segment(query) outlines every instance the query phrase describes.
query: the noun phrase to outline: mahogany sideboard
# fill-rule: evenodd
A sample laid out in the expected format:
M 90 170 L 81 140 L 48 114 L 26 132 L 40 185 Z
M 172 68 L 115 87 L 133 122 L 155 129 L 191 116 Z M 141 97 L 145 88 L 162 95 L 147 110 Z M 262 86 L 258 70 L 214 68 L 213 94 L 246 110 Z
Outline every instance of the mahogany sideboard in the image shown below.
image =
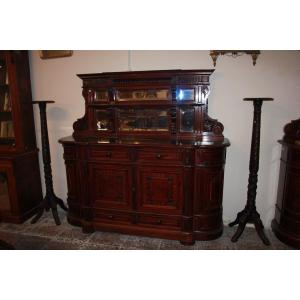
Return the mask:
M 68 220 L 70 224 L 81 226 L 85 232 L 100 230 L 179 240 L 182 244 L 193 244 L 195 240 L 208 240 L 218 238 L 223 231 L 222 210 L 223 180 L 226 151 L 229 141 L 223 137 L 223 125 L 215 119 L 211 119 L 207 113 L 210 88 L 209 78 L 214 70 L 168 70 L 156 71 L 121 72 L 77 75 L 83 80 L 83 96 L 85 100 L 85 115 L 73 124 L 73 136 L 60 139 L 64 149 L 68 189 Z

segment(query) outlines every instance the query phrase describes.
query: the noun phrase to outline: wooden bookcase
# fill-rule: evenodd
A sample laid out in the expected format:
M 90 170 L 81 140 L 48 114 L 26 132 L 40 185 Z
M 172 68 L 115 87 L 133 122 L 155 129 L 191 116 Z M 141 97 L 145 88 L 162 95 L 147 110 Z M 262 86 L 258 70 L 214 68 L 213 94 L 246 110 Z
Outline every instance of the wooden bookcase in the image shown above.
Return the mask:
M 177 239 L 184 244 L 191 244 L 196 240 L 214 239 L 221 235 L 223 230 L 222 209 L 223 180 L 226 152 L 229 141 L 223 137 L 223 125 L 208 116 L 208 97 L 210 90 L 209 78 L 214 70 L 167 70 L 163 71 L 122 72 L 78 75 L 83 81 L 83 94 L 85 101 L 85 115 L 73 124 L 74 132 L 72 136 L 60 140 L 64 147 L 64 157 L 66 165 L 68 188 L 68 221 L 72 224 L 82 226 L 84 231 L 103 230 L 173 239 Z
M 42 197 L 41 183 L 38 156 L 38 150 L 36 146 L 36 142 L 32 103 L 30 76 L 28 53 L 27 51 L 10 51 L 0 51 L 0 221 L 17 223 L 21 223 L 34 214 L 37 204 L 41 201 Z

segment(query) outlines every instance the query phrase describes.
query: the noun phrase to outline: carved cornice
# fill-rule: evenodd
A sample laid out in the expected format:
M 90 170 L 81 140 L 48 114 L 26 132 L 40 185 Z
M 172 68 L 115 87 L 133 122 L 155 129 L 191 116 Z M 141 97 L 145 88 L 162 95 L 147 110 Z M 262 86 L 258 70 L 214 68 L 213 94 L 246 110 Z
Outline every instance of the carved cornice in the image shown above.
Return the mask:
M 188 84 L 195 85 L 204 83 L 208 84 L 209 82 L 209 75 L 192 75 L 194 76 L 188 75 L 184 75 L 180 76 L 177 76 L 173 77 L 172 82 L 174 84 L 183 84 L 181 85 Z

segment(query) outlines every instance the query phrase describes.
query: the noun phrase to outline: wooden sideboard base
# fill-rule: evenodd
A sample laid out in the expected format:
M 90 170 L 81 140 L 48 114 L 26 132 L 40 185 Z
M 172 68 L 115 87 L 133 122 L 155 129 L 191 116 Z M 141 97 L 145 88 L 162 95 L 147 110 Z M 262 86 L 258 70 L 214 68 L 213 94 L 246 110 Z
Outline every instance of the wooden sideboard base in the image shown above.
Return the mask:
M 105 223 L 93 222 L 85 222 L 78 219 L 69 215 L 67 219 L 70 225 L 82 227 L 82 232 L 88 234 L 92 233 L 96 231 L 114 232 L 118 233 L 152 237 L 157 238 L 161 238 L 180 241 L 181 244 L 188 246 L 190 246 L 194 244 L 196 240 L 205 241 L 213 240 L 218 238 L 222 235 L 223 231 L 223 225 L 216 230 L 185 232 L 178 230 L 169 229 L 165 228 L 159 228 L 158 229 L 159 225 L 155 228 L 148 226 L 149 227 L 138 225 Z
M 223 231 L 223 227 L 222 225 L 219 229 L 212 231 L 194 231 L 194 236 L 195 240 L 199 240 L 204 241 L 213 240 L 218 238 L 222 235 Z

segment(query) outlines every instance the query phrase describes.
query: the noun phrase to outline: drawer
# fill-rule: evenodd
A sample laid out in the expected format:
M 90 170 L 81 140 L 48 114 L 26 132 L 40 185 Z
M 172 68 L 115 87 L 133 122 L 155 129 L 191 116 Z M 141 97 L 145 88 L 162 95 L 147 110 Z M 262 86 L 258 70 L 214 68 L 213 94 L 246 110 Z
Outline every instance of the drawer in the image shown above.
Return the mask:
M 172 149 L 152 148 L 154 149 L 140 149 L 138 153 L 138 161 L 143 161 L 160 162 L 168 162 L 172 163 L 177 162 L 177 163 L 182 162 L 182 154 L 180 150 Z
M 89 151 L 89 158 L 92 160 L 102 160 L 106 161 L 106 162 L 111 160 L 118 161 L 129 161 L 130 159 L 129 153 L 127 149 L 117 149 L 110 147 L 91 147 Z
M 226 153 L 224 149 L 223 148 L 215 149 L 212 148 L 208 149 L 200 149 L 196 150 L 196 160 L 195 158 L 196 164 L 205 164 L 224 163 L 225 161 L 225 157 Z
M 94 216 L 95 221 L 104 222 L 112 222 L 129 223 L 131 219 L 130 213 L 117 211 L 109 210 L 105 210 L 95 209 Z
M 138 223 L 141 224 L 166 228 L 174 228 L 180 229 L 181 225 L 181 218 L 178 216 L 157 215 L 146 214 L 142 214 L 138 215 Z

